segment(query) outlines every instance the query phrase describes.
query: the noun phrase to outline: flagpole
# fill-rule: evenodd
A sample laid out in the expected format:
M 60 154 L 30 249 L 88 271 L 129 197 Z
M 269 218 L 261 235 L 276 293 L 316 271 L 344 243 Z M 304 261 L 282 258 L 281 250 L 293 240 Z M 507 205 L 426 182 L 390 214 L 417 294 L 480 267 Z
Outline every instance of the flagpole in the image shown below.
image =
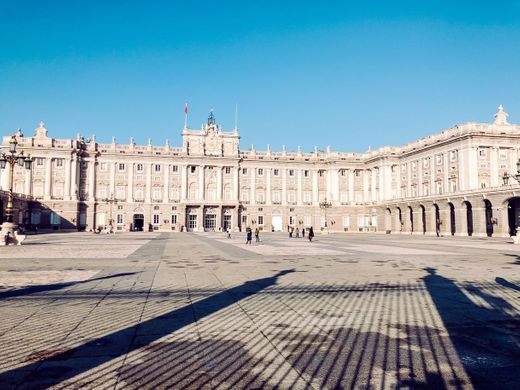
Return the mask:
M 184 111 L 185 115 L 185 119 L 184 128 L 187 129 L 187 125 L 188 109 L 188 104 L 186 101 Z

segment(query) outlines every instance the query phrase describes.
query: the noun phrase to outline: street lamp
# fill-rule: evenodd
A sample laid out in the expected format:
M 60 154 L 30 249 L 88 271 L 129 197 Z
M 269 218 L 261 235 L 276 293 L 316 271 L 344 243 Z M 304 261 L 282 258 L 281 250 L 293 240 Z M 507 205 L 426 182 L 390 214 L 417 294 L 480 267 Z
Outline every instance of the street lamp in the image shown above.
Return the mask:
M 513 178 L 514 179 L 518 182 L 520 183 L 520 159 L 519 159 L 516 164 L 517 168 L 517 172 L 513 175 L 506 172 L 505 171 L 502 177 L 503 183 L 504 185 L 508 185 L 509 181 L 509 178 Z
M 324 210 L 325 221 L 324 228 L 322 228 L 322 231 L 327 232 L 328 232 L 327 219 L 327 209 L 331 208 L 332 207 L 332 203 L 327 201 L 327 198 L 325 198 L 325 200 L 319 203 L 320 209 Z
M 6 169 L 8 164 L 9 173 L 8 171 L 8 201 L 6 207 L 6 220 L 1 227 L 2 236 L 4 237 L 9 234 L 14 242 L 18 243 L 15 233 L 17 232 L 17 227 L 14 221 L 14 211 L 13 182 L 14 168 L 16 164 L 27 169 L 31 169 L 32 165 L 32 160 L 29 156 L 25 156 L 23 151 L 17 153 L 17 146 L 18 142 L 15 134 L 13 135 L 9 142 L 9 149 L 7 153 L 2 153 L 0 156 L 0 169 Z
M 114 197 L 113 193 L 111 193 L 109 198 L 104 199 L 104 201 L 105 203 L 110 205 L 109 212 L 109 223 L 111 233 L 113 230 L 113 221 L 112 217 L 113 215 L 112 210 L 112 206 L 113 204 L 117 204 L 119 202 L 118 199 L 114 198 Z

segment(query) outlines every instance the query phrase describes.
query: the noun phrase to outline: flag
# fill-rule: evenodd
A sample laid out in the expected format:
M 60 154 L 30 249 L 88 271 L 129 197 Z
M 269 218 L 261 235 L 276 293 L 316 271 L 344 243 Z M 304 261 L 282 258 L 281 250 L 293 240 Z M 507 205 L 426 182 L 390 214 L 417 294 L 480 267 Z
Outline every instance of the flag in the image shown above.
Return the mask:
M 186 101 L 184 109 L 184 112 L 187 116 L 188 112 L 188 104 Z

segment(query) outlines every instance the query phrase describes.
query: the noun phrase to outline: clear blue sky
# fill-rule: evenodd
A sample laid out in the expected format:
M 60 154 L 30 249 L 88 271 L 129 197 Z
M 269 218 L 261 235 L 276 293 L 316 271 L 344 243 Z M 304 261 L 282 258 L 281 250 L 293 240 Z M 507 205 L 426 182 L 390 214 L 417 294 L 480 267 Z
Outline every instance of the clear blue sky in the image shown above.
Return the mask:
M 365 151 L 368 146 L 399 145 L 442 130 L 454 124 L 469 121 L 490 122 L 498 105 L 503 104 L 512 122 L 520 123 L 520 1 L 331 1 L 66 1 L 1 0 L 0 5 L 0 133 L 4 135 L 19 127 L 31 135 L 39 120 L 44 120 L 52 137 L 71 138 L 79 131 L 87 137 L 95 133 L 100 142 L 109 142 L 113 134 L 120 143 L 127 143 L 132 135 L 143 145 L 149 135 L 158 146 L 168 137 L 173 145 L 180 145 L 184 102 L 189 101 L 189 126 L 197 128 L 206 120 L 209 109 L 214 106 L 217 121 L 226 129 L 233 129 L 235 103 L 239 104 L 239 123 L 242 150 L 254 144 L 257 149 L 265 149 L 268 142 L 278 151 L 284 143 L 290 151 L 301 145 L 304 152 L 330 144 L 333 150 Z

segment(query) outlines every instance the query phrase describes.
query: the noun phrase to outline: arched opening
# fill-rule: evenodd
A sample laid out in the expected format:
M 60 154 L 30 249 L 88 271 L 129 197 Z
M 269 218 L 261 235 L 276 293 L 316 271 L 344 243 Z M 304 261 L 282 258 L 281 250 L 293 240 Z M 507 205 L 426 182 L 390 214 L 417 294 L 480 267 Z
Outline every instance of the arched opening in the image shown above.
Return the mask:
M 517 232 L 520 227 L 520 197 L 517 197 L 509 199 L 508 204 L 508 212 L 509 228 L 509 232 L 511 236 L 516 236 Z
M 410 228 L 410 232 L 413 233 L 414 231 L 413 214 L 413 209 L 411 207 L 407 207 L 409 208 L 409 218 Z
M 397 220 L 398 226 L 397 228 L 401 233 L 403 226 L 402 211 L 400 207 L 397 207 Z
M 425 207 L 422 205 L 420 205 L 421 213 L 421 220 L 422 230 L 423 234 L 426 234 L 426 214 Z
M 440 210 L 438 205 L 436 204 L 434 204 L 435 220 L 435 231 L 437 236 L 440 236 L 440 227 L 441 223 L 440 218 Z
M 472 206 L 470 202 L 468 201 L 464 201 L 464 203 L 466 207 L 466 219 L 468 236 L 472 236 L 473 232 L 473 219 Z
M 485 208 L 485 212 L 486 230 L 486 234 L 488 237 L 492 237 L 493 233 L 493 218 L 492 205 L 490 201 L 486 199 L 484 200 Z
M 455 209 L 453 204 L 451 203 L 452 202 L 448 203 L 450 215 L 450 231 L 451 235 L 454 235 L 456 231 L 456 230 Z
M 133 217 L 133 231 L 143 231 L 144 229 L 144 214 L 134 214 Z
M 385 225 L 386 233 L 391 233 L 392 229 L 392 216 L 390 208 L 387 208 L 385 214 Z

